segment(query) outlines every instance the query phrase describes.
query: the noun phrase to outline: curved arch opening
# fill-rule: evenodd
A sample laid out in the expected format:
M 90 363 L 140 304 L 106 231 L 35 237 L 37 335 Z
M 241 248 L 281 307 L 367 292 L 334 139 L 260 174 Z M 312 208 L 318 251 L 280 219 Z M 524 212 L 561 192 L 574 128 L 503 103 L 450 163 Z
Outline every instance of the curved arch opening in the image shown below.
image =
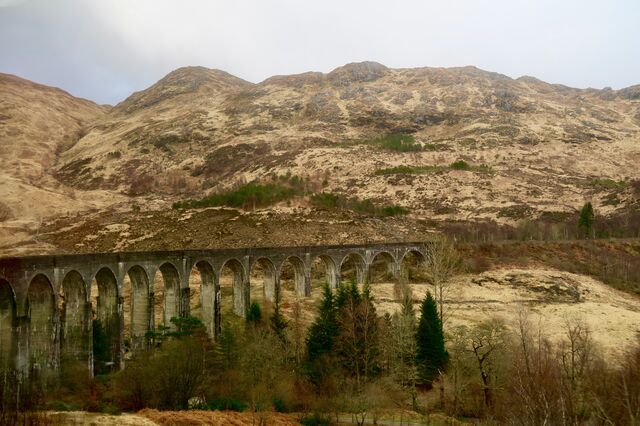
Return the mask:
M 327 284 L 333 289 L 335 289 L 337 285 L 337 277 L 338 279 L 336 263 L 330 256 L 324 255 L 315 257 L 311 265 L 311 295 L 314 300 L 318 299 L 322 295 L 323 287 Z
M 9 282 L 0 278 L 0 370 L 6 370 L 14 367 L 14 333 L 16 317 L 16 309 L 14 292 Z
M 207 330 L 210 336 L 214 336 L 215 310 L 215 299 L 216 295 L 215 282 L 215 273 L 211 264 L 206 261 L 199 261 L 192 268 L 189 278 L 189 315 L 199 318 Z
M 167 262 L 161 265 L 159 269 L 161 273 L 163 288 L 163 293 L 162 304 L 163 308 L 162 317 L 162 324 L 166 327 L 172 327 L 171 319 L 180 316 L 180 277 L 177 268 L 172 264 Z
M 108 267 L 103 267 L 97 273 L 92 282 L 90 295 L 91 299 L 93 318 L 92 330 L 93 356 L 93 365 L 94 375 L 105 374 L 118 370 L 120 366 L 121 336 L 121 328 L 119 310 L 119 298 L 117 280 L 114 273 Z
M 398 277 L 398 272 L 396 268 L 396 262 L 393 256 L 387 252 L 379 252 L 372 258 L 368 273 L 368 281 L 370 284 L 377 283 L 387 283 L 394 282 Z
M 264 317 L 268 317 L 273 305 L 279 303 L 280 290 L 275 267 L 272 261 L 267 258 L 258 258 L 252 266 L 250 277 L 250 303 L 257 302 L 260 306 Z
M 289 256 L 282 264 L 280 267 L 279 276 L 280 280 L 281 296 L 283 299 L 288 298 L 294 299 L 298 297 L 305 297 L 309 295 L 309 289 L 306 288 L 305 269 L 304 261 L 296 256 Z
M 425 261 L 425 256 L 420 252 L 416 250 L 408 250 L 403 256 L 400 263 L 400 279 L 403 281 L 408 283 L 424 281 L 423 271 L 422 271 Z
M 365 273 L 365 259 L 359 254 L 355 253 L 351 253 L 344 257 L 340 265 L 340 282 L 346 282 L 354 280 L 358 284 L 363 284 L 366 278 Z
M 77 361 L 85 362 L 89 362 L 90 356 L 90 324 L 91 312 L 87 301 L 85 281 L 79 272 L 75 271 L 71 271 L 65 275 L 63 280 L 60 293 L 62 322 L 61 347 L 62 363 Z
M 128 342 L 129 349 L 134 352 L 143 349 L 146 345 L 146 334 L 152 327 L 152 316 L 153 308 L 152 294 L 147 273 L 141 266 L 135 265 L 128 270 L 123 283 L 123 289 L 129 288 L 129 293 L 125 289 L 124 309 L 123 309 L 125 321 L 124 327 L 125 339 L 125 346 Z M 128 293 L 129 300 L 126 299 Z
M 27 309 L 29 320 L 29 349 L 30 365 L 31 369 L 36 370 L 46 369 L 54 367 L 55 357 L 53 328 L 55 307 L 53 288 L 51 283 L 45 275 L 39 274 L 32 279 L 29 285 L 27 297 Z
M 248 307 L 249 298 L 248 289 L 245 289 L 245 271 L 241 262 L 236 259 L 227 259 L 223 265 L 220 272 L 221 310 L 223 313 L 229 311 L 240 317 L 245 317 Z

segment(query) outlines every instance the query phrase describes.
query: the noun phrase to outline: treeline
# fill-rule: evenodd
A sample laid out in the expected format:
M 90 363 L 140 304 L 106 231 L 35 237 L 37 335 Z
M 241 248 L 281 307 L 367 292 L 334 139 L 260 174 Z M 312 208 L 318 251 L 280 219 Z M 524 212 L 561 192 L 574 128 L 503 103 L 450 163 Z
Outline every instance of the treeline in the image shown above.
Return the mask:
M 253 182 L 245 184 L 231 190 L 214 194 L 200 199 L 190 199 L 176 202 L 172 204 L 172 209 L 186 209 L 225 206 L 244 209 L 253 209 L 271 205 L 297 197 L 302 197 L 310 194 L 311 204 L 317 207 L 328 209 L 347 209 L 363 214 L 382 217 L 404 215 L 409 212 L 407 208 L 397 205 L 380 205 L 369 199 L 361 199 L 328 192 L 311 192 L 318 186 L 313 184 L 309 178 L 301 178 L 294 175 L 288 174 L 280 176 L 272 175 L 272 182 L 266 183 Z
M 535 219 L 520 219 L 516 226 L 502 225 L 493 221 L 475 222 L 436 222 L 432 224 L 451 238 L 461 242 L 488 242 L 508 240 L 517 240 L 521 241 L 532 240 L 549 241 L 582 239 L 625 238 L 640 238 L 640 210 L 630 210 L 608 216 L 601 216 L 594 210 L 590 225 L 586 227 L 581 224 L 581 212 L 567 213 L 546 213 Z
M 33 414 L 43 409 L 104 411 L 114 413 L 145 408 L 170 409 L 251 410 L 259 423 L 266 411 L 297 412 L 303 424 L 327 424 L 343 422 L 345 415 L 357 423 L 382 420 L 409 410 L 427 417 L 436 411 L 454 418 L 470 418 L 486 424 L 554 425 L 593 424 L 635 425 L 640 419 L 640 338 L 633 346 L 618 348 L 624 356 L 606 359 L 592 340 L 587 326 L 578 320 L 566 322 L 564 337 L 553 342 L 545 332 L 542 322 L 523 309 L 510 327 L 502 320 L 491 319 L 474 326 L 458 326 L 443 332 L 438 303 L 429 293 L 421 303 L 419 317 L 414 310 L 414 299 L 409 286 L 401 286 L 401 307 L 393 314 L 378 315 L 369 288 L 349 283 L 334 292 L 326 287 L 313 324 L 307 329 L 303 323 L 299 305 L 294 305 L 292 317 L 285 319 L 277 305 L 269 314 L 253 303 L 245 325 L 226 323 L 217 341 L 211 341 L 200 321 L 194 318 L 173 318 L 173 327 L 149 333 L 149 348 L 128 361 L 124 371 L 91 379 L 78 363 L 68 361 L 61 366 L 59 381 L 43 386 L 34 375 L 23 381 L 21 390 L 28 397 L 16 398 L 15 380 L 5 373 L 2 392 L 3 417 L 9 419 L 15 407 Z

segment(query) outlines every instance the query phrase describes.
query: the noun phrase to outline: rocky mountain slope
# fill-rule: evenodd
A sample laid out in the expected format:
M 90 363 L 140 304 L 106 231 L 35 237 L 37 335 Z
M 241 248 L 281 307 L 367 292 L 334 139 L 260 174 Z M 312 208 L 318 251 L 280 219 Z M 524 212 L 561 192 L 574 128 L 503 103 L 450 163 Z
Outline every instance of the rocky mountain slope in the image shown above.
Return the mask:
M 444 69 L 437 68 L 393 69 L 371 62 L 344 65 L 327 74 L 317 73 L 273 77 L 254 85 L 220 71 L 201 68 L 184 68 L 174 71 L 147 90 L 134 94 L 91 125 L 86 134 L 59 158 L 56 176 L 79 189 L 110 189 L 129 194 L 164 193 L 182 197 L 220 191 L 243 182 L 268 179 L 273 174 L 291 173 L 317 183 L 327 180 L 324 190 L 405 206 L 417 215 L 443 219 L 489 218 L 504 222 L 548 211 L 570 212 L 590 198 L 600 202 L 601 212 L 611 212 L 634 201 L 627 182 L 640 177 L 637 166 L 640 160 L 640 85 L 622 90 L 582 90 L 549 84 L 530 77 L 515 79 L 471 67 Z M 422 149 L 409 152 L 382 149 L 364 141 L 391 134 L 410 134 Z M 449 169 L 450 163 L 462 159 L 472 166 L 470 171 Z M 388 173 L 396 166 L 407 166 L 412 169 L 402 174 Z
M 60 154 L 75 144 L 82 136 L 85 127 L 106 114 L 110 107 L 100 106 L 90 101 L 73 97 L 62 90 L 34 83 L 12 75 L 0 74 L 0 242 L 6 241 L 10 243 L 30 238 L 37 233 L 41 222 L 48 217 L 109 205 L 117 197 L 109 196 L 110 202 L 105 191 L 78 191 L 62 183 L 53 176 L 54 168 Z
M 640 85 L 620 90 L 575 89 L 526 77 L 515 79 L 472 67 L 391 69 L 374 62 L 346 64 L 327 74 L 313 72 L 287 76 L 275 76 L 255 85 L 222 71 L 196 67 L 181 68 L 112 108 L 77 99 L 64 92 L 0 74 L 0 143 L 3 178 L 0 193 L 5 212 L 0 232 L 4 248 L 15 246 L 16 235 L 37 235 L 44 220 L 71 214 L 63 223 L 85 221 L 89 208 L 99 217 L 106 211 L 130 211 L 132 205 L 145 211 L 166 211 L 172 202 L 226 191 L 248 182 L 273 182 L 277 176 L 293 176 L 304 182 L 304 193 L 285 203 L 310 211 L 309 193 L 324 192 L 371 201 L 375 205 L 399 205 L 409 210 L 407 220 L 460 221 L 488 220 L 512 225 L 523 219 L 572 214 L 587 200 L 593 201 L 598 215 L 608 215 L 640 209 Z M 409 147 L 379 143 L 390 136 L 408 141 Z M 81 243 L 86 235 L 77 235 L 76 242 Z M 461 159 L 463 167 L 450 167 Z M 272 211 L 284 208 L 284 201 Z M 44 244 L 38 250 L 52 249 Z

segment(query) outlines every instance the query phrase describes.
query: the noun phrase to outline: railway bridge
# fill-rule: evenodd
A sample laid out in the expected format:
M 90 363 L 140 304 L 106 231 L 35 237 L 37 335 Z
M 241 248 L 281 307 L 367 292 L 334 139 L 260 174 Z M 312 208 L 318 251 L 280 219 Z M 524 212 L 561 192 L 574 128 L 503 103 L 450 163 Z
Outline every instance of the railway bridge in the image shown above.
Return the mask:
M 245 317 L 251 302 L 251 275 L 258 269 L 262 274 L 262 299 L 277 304 L 281 293 L 280 282 L 285 263 L 292 271 L 295 293 L 300 297 L 309 297 L 311 293 L 311 271 L 314 264 L 321 263 L 327 283 L 334 289 L 340 284 L 342 267 L 349 261 L 359 284 L 369 280 L 372 264 L 385 263 L 389 275 L 398 277 L 403 260 L 410 253 L 422 263 L 425 258 L 426 242 L 353 245 L 191 250 L 106 253 L 17 257 L 0 259 L 0 369 L 14 368 L 24 372 L 57 369 L 62 360 L 69 359 L 84 363 L 93 372 L 122 368 L 125 351 L 137 351 L 146 345 L 148 331 L 156 329 L 160 325 L 171 326 L 171 318 L 193 315 L 200 318 L 213 339 L 220 331 L 222 309 L 231 310 L 240 317 Z M 221 280 L 224 270 L 229 277 L 229 307 L 222 306 Z M 192 295 L 198 298 L 198 312 L 189 312 Z M 104 340 L 100 351 L 92 346 L 97 334 Z M 193 288 L 193 275 L 199 275 L 198 288 Z M 158 303 L 163 308 L 160 317 L 154 312 Z M 154 289 L 154 281 L 161 283 L 160 291 Z M 125 320 L 128 324 L 125 340 Z

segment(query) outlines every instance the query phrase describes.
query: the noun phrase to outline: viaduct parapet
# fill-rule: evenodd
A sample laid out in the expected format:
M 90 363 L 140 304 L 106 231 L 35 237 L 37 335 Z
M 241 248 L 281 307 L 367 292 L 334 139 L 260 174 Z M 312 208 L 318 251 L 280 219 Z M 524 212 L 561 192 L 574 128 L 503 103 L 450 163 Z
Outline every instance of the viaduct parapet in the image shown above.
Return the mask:
M 135 351 L 146 346 L 147 332 L 161 325 L 170 326 L 172 317 L 199 316 L 211 337 L 215 338 L 221 330 L 221 310 L 232 308 L 221 305 L 221 276 L 224 270 L 231 272 L 231 302 L 234 314 L 244 317 L 251 303 L 250 278 L 252 271 L 259 270 L 263 277 L 263 299 L 275 303 L 279 300 L 281 274 L 286 263 L 292 265 L 296 293 L 300 297 L 310 297 L 312 264 L 320 260 L 326 274 L 326 281 L 333 289 L 340 285 L 342 268 L 348 260 L 355 267 L 357 282 L 368 282 L 372 263 L 386 263 L 390 275 L 398 277 L 404 257 L 411 253 L 423 263 L 427 242 L 354 245 L 225 249 L 110 253 L 17 257 L 0 259 L 0 369 L 13 368 L 27 372 L 37 370 L 56 370 L 62 361 L 69 359 L 84 363 L 93 372 L 122 368 L 124 351 Z M 189 286 L 191 273 L 199 275 L 199 311 L 190 313 L 191 292 L 198 290 Z M 154 313 L 157 299 L 153 284 L 157 277 L 162 281 L 162 318 L 157 320 Z M 100 351 L 92 346 L 97 334 L 102 340 Z M 124 339 L 125 318 L 129 320 L 128 339 Z M 125 303 L 125 293 L 129 300 Z

